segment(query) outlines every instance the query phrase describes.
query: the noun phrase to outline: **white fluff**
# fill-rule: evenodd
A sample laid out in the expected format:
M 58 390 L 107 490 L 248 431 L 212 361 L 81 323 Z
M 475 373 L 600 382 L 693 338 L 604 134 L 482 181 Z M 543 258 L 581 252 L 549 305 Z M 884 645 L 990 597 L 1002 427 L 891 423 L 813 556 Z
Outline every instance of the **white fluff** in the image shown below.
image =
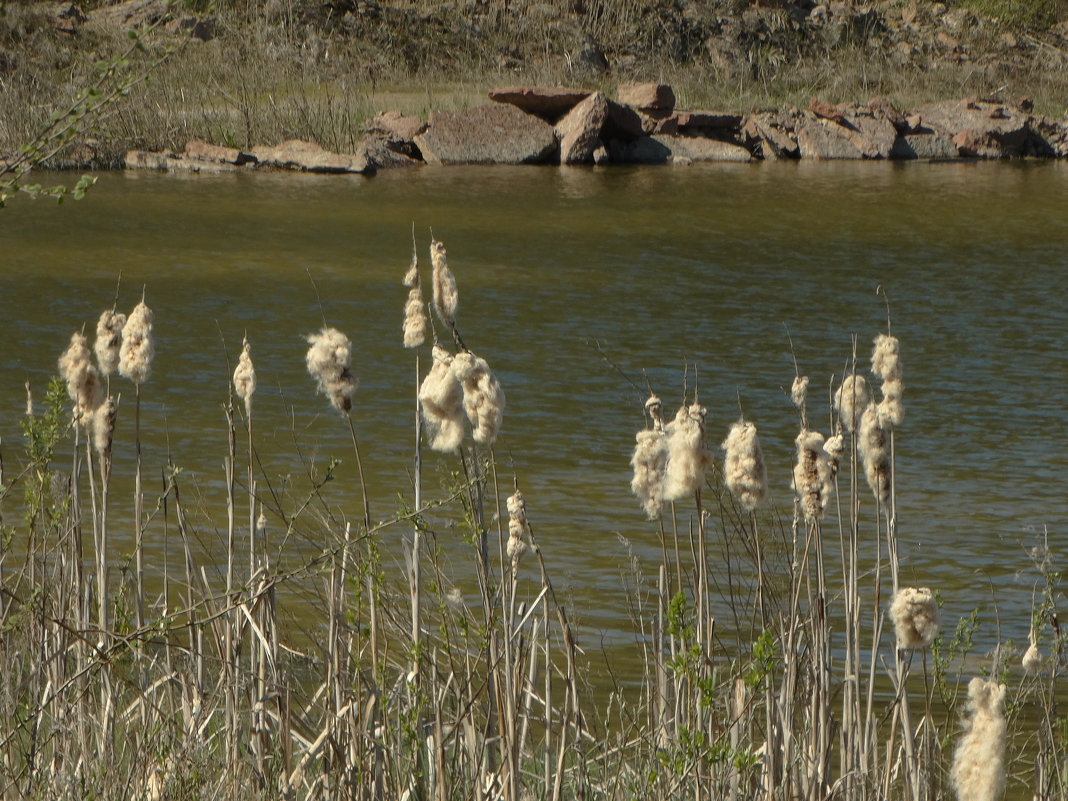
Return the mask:
M 440 452 L 453 452 L 461 445 L 464 433 L 463 389 L 452 368 L 453 358 L 445 348 L 435 344 L 433 351 L 433 365 L 420 386 L 419 396 L 429 447 Z
M 435 240 L 431 242 L 430 251 L 432 266 L 432 299 L 435 310 L 442 321 L 450 328 L 455 327 L 455 320 L 458 308 L 458 292 L 457 283 L 454 275 L 448 266 L 446 258 L 446 250 L 443 243 Z
M 878 404 L 870 403 L 861 417 L 858 440 L 858 451 L 861 457 L 867 481 L 875 497 L 885 506 L 889 503 L 891 486 L 891 457 L 888 433 L 880 425 L 880 418 L 878 412 Z
M 940 630 L 940 614 L 934 595 L 930 589 L 907 587 L 899 590 L 895 596 L 890 608 L 890 614 L 894 624 L 898 649 L 914 649 L 925 648 L 932 643 Z
M 767 492 L 767 482 L 766 469 L 756 428 L 752 423 L 741 420 L 731 425 L 726 439 L 721 446 L 725 450 L 724 465 L 724 476 L 728 489 L 745 509 L 752 511 L 763 501 Z
M 142 301 L 133 310 L 128 317 L 122 331 L 122 344 L 120 350 L 119 373 L 139 386 L 144 383 L 149 376 L 154 353 L 153 326 L 153 311 Z
M 251 345 L 245 337 L 239 360 L 233 375 L 233 382 L 237 396 L 244 401 L 247 416 L 251 411 L 252 397 L 256 389 L 256 375 L 251 356 Z
M 94 347 L 100 372 L 105 377 L 110 375 L 118 369 L 122 342 L 122 333 L 127 319 L 125 314 L 119 313 L 112 310 L 105 310 L 98 320 Z
M 970 682 L 968 688 L 967 719 L 964 733 L 957 746 L 951 771 L 951 780 L 959 801 L 995 801 L 1005 789 L 1004 759 L 1006 735 L 1006 724 L 1004 713 L 1005 686 L 976 676 Z
M 846 430 L 851 432 L 855 430 L 859 424 L 860 418 L 871 399 L 868 384 L 864 377 L 856 373 L 852 373 L 844 379 L 834 396 L 834 407 L 838 411 L 839 417 Z
M 484 359 L 467 350 L 456 355 L 453 360 L 452 368 L 463 389 L 463 404 L 464 410 L 473 427 L 472 435 L 475 442 L 485 446 L 492 446 L 496 440 L 502 423 L 505 406 L 505 397 L 500 384 Z
M 809 430 L 802 430 L 796 438 L 797 460 L 794 470 L 793 483 L 795 492 L 799 500 L 802 513 L 805 519 L 810 522 L 821 519 L 829 502 L 833 486 L 831 482 L 831 471 L 826 451 L 824 449 L 824 436 L 818 432 Z
M 351 373 L 351 343 L 347 336 L 336 328 L 325 327 L 318 332 L 306 336 L 306 340 L 311 345 L 306 355 L 306 364 L 308 372 L 316 382 L 318 391 L 326 396 L 334 407 L 345 414 L 352 409 L 352 399 L 358 386 L 358 381 Z
M 668 457 L 665 475 L 663 499 L 667 501 L 677 501 L 693 496 L 704 483 L 705 473 L 713 458 L 704 446 L 704 421 L 707 410 L 698 404 L 684 405 L 678 411 L 674 420 L 666 426 Z

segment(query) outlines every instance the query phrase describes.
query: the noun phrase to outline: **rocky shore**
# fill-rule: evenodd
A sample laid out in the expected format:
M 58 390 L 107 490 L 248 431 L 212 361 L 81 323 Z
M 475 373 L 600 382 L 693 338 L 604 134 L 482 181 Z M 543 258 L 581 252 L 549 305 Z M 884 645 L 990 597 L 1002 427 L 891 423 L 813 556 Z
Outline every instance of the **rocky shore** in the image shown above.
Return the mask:
M 777 159 L 939 159 L 1061 158 L 1068 155 L 1068 120 L 1038 116 L 1027 97 L 1011 102 L 977 97 L 932 103 L 900 111 L 883 97 L 864 104 L 836 105 L 814 98 L 808 107 L 745 114 L 727 111 L 677 109 L 671 85 L 651 83 L 621 84 L 613 98 L 600 91 L 561 87 L 510 86 L 493 89 L 487 94 L 492 103 L 459 111 L 431 111 L 426 119 L 389 111 L 375 115 L 355 153 L 333 153 L 310 141 L 294 140 L 242 150 L 191 140 L 182 152 L 129 151 L 125 159 L 125 168 L 210 172 L 273 169 L 326 173 L 370 173 L 382 169 L 431 165 L 480 164 L 688 164 L 701 161 L 743 162 Z

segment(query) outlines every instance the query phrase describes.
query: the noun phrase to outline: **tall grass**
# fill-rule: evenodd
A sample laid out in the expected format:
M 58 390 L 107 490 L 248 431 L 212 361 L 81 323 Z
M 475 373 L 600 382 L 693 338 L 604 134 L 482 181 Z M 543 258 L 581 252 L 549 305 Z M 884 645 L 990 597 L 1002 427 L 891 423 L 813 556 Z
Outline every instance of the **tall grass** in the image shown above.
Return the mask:
M 878 334 L 868 405 L 875 430 L 860 425 L 859 376 L 868 373 L 862 337 L 855 346 L 835 414 L 799 369 L 783 414 L 797 414 L 794 505 L 777 509 L 766 499 L 763 458 L 753 421 L 742 419 L 725 434 L 726 460 L 716 459 L 695 387 L 667 425 L 655 398 L 637 444 L 664 450 L 635 456 L 635 520 L 648 517 L 663 553 L 656 565 L 634 564 L 632 599 L 641 634 L 633 645 L 641 675 L 593 693 L 582 678 L 601 664 L 582 640 L 544 558 L 558 532 L 538 530 L 539 504 L 493 456 L 504 396 L 486 362 L 463 344 L 491 340 L 451 304 L 415 351 L 432 347 L 463 394 L 461 440 L 444 443 L 452 478 L 440 489 L 423 487 L 420 415 L 414 421 L 412 481 L 395 511 L 373 515 L 360 487 L 337 486 L 332 465 L 310 474 L 307 492 L 278 488 L 263 470 L 252 414 L 255 381 L 247 339 L 232 377 L 244 414 L 226 404 L 219 436 L 226 487 L 225 570 L 199 559 L 195 482 L 172 464 L 144 466 L 164 479 L 156 492 L 143 481 L 131 501 L 138 537 L 176 537 L 176 556 L 161 566 L 163 590 L 146 585 L 115 550 L 111 523 L 125 511 L 110 494 L 112 449 L 136 449 L 136 441 L 103 437 L 82 449 L 86 410 L 72 418 L 64 385 L 56 379 L 23 420 L 24 446 L 3 459 L 4 548 L 0 557 L 0 720 L 0 795 L 6 798 L 611 799 L 884 799 L 989 798 L 999 773 L 970 771 L 969 753 L 1001 758 L 1011 794 L 1065 798 L 1065 725 L 1058 706 L 1064 660 L 1058 579 L 1048 548 L 1034 551 L 1035 605 L 1025 671 L 1007 642 L 984 663 L 971 652 L 977 616 L 938 624 L 937 592 L 900 586 L 894 457 L 897 438 L 908 434 L 900 357 L 908 345 Z M 317 367 L 331 368 L 321 387 L 339 416 L 338 436 L 371 471 L 376 455 L 360 454 L 355 432 L 364 415 L 341 333 L 326 327 L 311 338 Z M 305 637 L 285 615 L 285 598 L 313 592 L 319 616 Z M 407 536 L 407 569 L 394 572 L 382 546 L 388 532 Z M 294 562 L 286 550 L 305 533 L 322 546 L 311 558 Z M 365 498 L 351 520 L 336 512 L 336 494 Z M 96 410 L 110 435 L 115 405 L 98 398 Z M 971 729 L 962 739 L 957 722 L 967 703 Z M 442 243 L 434 242 L 435 269 L 446 269 Z M 478 591 L 461 592 L 461 577 L 474 575 Z M 408 288 L 418 291 L 418 259 Z M 418 383 L 413 403 L 427 405 Z

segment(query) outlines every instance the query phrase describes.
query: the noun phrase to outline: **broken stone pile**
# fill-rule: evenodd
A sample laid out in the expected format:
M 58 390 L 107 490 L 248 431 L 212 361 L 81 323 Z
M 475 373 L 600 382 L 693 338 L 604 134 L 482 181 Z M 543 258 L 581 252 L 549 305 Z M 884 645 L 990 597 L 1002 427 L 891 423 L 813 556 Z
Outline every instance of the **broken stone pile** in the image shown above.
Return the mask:
M 219 172 L 268 168 L 320 173 L 371 173 L 378 169 L 420 165 L 486 164 L 688 164 L 700 161 L 744 162 L 777 159 L 987 159 L 1068 156 L 1068 119 L 1052 119 L 1034 114 L 1031 102 L 975 98 L 931 103 L 906 112 L 897 110 L 886 98 L 876 98 L 866 105 L 836 105 L 814 98 L 808 108 L 746 114 L 721 111 L 676 109 L 673 89 L 665 84 L 645 83 L 620 86 L 614 99 L 597 90 L 512 86 L 489 91 L 490 104 L 458 111 L 431 111 L 426 120 L 392 111 L 373 118 L 356 153 L 334 153 L 302 139 L 242 150 L 192 141 L 182 153 L 130 151 L 124 162 L 130 168 Z

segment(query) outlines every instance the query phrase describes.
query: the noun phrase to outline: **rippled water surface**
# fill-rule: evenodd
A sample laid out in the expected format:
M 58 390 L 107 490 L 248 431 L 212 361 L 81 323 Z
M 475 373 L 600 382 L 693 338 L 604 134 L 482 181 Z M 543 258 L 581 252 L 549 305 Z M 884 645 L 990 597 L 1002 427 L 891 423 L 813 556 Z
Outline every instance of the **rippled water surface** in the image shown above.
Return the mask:
M 129 310 L 144 291 L 156 314 L 157 358 L 143 397 L 146 473 L 158 489 L 168 454 L 183 471 L 203 549 L 223 554 L 222 462 L 226 452 L 224 405 L 234 358 L 247 331 L 259 378 L 253 430 L 265 480 L 292 505 L 306 492 L 309 464 L 321 471 L 332 456 L 344 460 L 324 493 L 331 510 L 357 519 L 359 504 L 347 430 L 315 392 L 304 370 L 304 335 L 329 320 L 354 340 L 354 370 L 361 382 L 355 415 L 376 519 L 386 519 L 410 494 L 414 357 L 399 341 L 413 221 L 424 267 L 429 231 L 445 242 L 461 291 L 460 326 L 467 344 L 489 360 L 507 391 L 508 411 L 497 454 L 504 483 L 517 475 L 552 571 L 573 600 L 587 647 L 620 647 L 633 637 L 622 573 L 630 571 L 624 537 L 652 576 L 660 544 L 628 489 L 632 435 L 643 423 L 641 396 L 624 377 L 653 386 L 672 408 L 683 398 L 685 365 L 709 412 L 708 443 L 718 446 L 741 405 L 760 430 L 775 502 L 788 518 L 796 415 L 784 391 L 794 377 L 788 330 L 800 369 L 812 378 L 812 421 L 827 431 L 826 388 L 850 360 L 853 333 L 866 363 L 872 337 L 886 326 L 885 288 L 906 371 L 906 417 L 897 438 L 899 517 L 904 580 L 940 588 L 950 617 L 998 602 L 1003 637 L 1025 638 L 1034 577 L 1027 551 L 1047 529 L 1056 560 L 1068 525 L 1067 467 L 1068 167 L 1058 164 L 803 164 L 630 169 L 428 168 L 361 178 L 246 175 L 213 178 L 107 173 L 83 203 L 19 200 L 0 214 L 0 432 L 8 474 L 16 463 L 26 380 L 40 393 L 71 333 L 111 305 L 120 271 L 119 307 Z M 132 472 L 132 387 L 124 383 L 116 473 Z M 425 462 L 427 496 L 438 497 L 456 461 L 430 453 Z M 165 527 L 162 513 L 149 525 L 154 571 L 161 572 Z M 287 544 L 294 560 L 318 550 L 312 526 Z M 449 516 L 441 517 L 442 543 L 449 547 Z

